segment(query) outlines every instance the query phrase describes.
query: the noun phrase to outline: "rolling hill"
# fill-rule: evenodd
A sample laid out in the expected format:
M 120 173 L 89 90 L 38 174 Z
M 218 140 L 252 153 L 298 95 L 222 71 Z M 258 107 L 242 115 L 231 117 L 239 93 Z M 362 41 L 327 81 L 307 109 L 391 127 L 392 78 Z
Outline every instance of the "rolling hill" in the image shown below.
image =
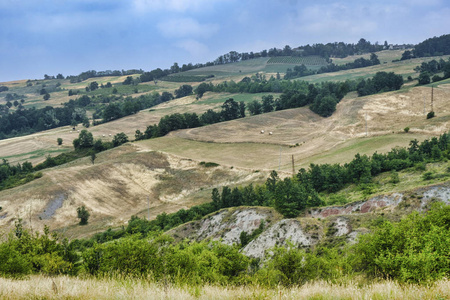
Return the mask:
M 450 81 L 446 80 L 434 85 L 434 104 L 435 118 L 427 120 L 425 115 L 430 109 L 431 88 L 427 86 L 415 87 L 416 81 L 408 82 L 401 90 L 362 97 L 350 92 L 337 106 L 336 112 L 326 119 L 315 114 L 306 107 L 273 112 L 197 128 L 175 131 L 164 137 L 131 143 L 100 153 L 94 165 L 86 158 L 43 171 L 43 177 L 25 185 L 0 192 L 0 227 L 5 228 L 12 226 L 17 218 L 21 218 L 34 228 L 42 228 L 44 224 L 73 237 L 87 236 L 110 227 L 121 227 L 133 215 L 153 218 L 163 212 L 169 213 L 201 203 L 209 202 L 212 188 L 227 185 L 232 186 L 264 182 L 271 170 L 277 170 L 283 178 L 292 174 L 292 161 L 297 172 L 300 167 L 307 168 L 310 163 L 344 163 L 350 161 L 356 153 L 372 155 L 375 151 L 382 153 L 398 146 L 407 146 L 412 139 L 422 140 L 447 132 L 450 128 Z M 132 138 L 137 128 L 143 132 L 147 126 L 158 122 L 163 116 L 174 113 L 195 112 L 199 114 L 210 109 L 218 109 L 225 100 L 230 98 L 247 103 L 261 99 L 262 94 L 236 94 L 207 92 L 201 99 L 189 96 L 169 101 L 120 119 L 88 128 L 94 137 L 109 142 L 116 133 L 123 132 Z M 65 126 L 45 131 L 0 141 L 0 155 L 11 163 L 42 162 L 46 156 L 71 151 L 73 141 L 81 127 Z M 215 83 L 230 80 L 238 81 L 257 72 L 270 76 L 278 72 L 283 73 L 289 65 L 285 63 L 268 63 L 268 57 L 243 62 L 197 69 L 181 73 L 187 76 L 215 76 L 206 80 Z M 91 78 L 81 83 L 71 83 L 67 80 L 60 80 L 60 91 L 52 92 L 50 100 L 44 101 L 35 91 L 37 85 L 52 85 L 51 81 L 34 82 L 31 89 L 25 81 L 3 83 L 9 90 L 25 96 L 25 106 L 58 106 L 79 96 L 67 96 L 67 90 L 82 90 L 91 82 L 120 84 L 127 76 L 119 77 Z M 368 77 L 379 71 L 393 71 L 404 76 L 415 76 L 414 67 L 434 57 L 391 62 L 402 54 L 398 52 L 383 51 L 378 54 L 383 64 L 365 68 L 316 75 L 300 78 L 310 82 L 341 80 Z M 174 92 L 182 83 L 159 81 L 159 83 L 139 83 L 137 93 L 122 90 L 123 95 L 135 98 L 142 94 L 167 91 Z M 83 204 L 92 212 L 90 226 L 78 227 L 75 209 Z M 204 168 L 199 162 L 216 162 L 220 167 Z M 63 138 L 63 145 L 57 146 L 56 139 Z M 199 82 L 191 82 L 192 87 L 198 86 Z M 408 134 L 403 130 L 409 126 Z

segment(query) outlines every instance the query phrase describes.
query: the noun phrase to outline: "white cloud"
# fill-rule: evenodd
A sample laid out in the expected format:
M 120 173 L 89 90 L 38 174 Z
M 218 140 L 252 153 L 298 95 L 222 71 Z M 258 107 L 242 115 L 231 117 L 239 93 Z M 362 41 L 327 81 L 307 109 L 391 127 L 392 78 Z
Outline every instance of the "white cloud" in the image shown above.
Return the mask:
M 176 46 L 186 51 L 191 55 L 192 59 L 199 60 L 200 60 L 205 57 L 209 54 L 209 48 L 204 44 L 192 39 L 187 39 L 181 41 L 176 44 Z
M 294 29 L 298 34 L 318 36 L 324 42 L 339 41 L 343 40 L 349 42 L 362 37 L 368 37 L 373 34 L 379 33 L 380 29 L 384 29 L 386 25 L 404 16 L 408 11 L 396 5 L 386 5 L 368 4 L 363 2 L 359 3 L 349 3 L 337 2 L 333 4 L 323 5 L 315 5 L 304 7 L 298 6 L 298 11 L 290 20 L 287 26 Z
M 139 12 L 143 13 L 151 11 L 174 11 L 178 12 L 193 11 L 202 11 L 211 9 L 215 4 L 223 2 L 229 2 L 233 0 L 133 0 L 133 7 Z
M 197 20 L 190 18 L 181 18 L 179 19 L 172 19 L 161 22 L 157 26 L 160 31 L 164 36 L 172 38 L 198 37 L 203 38 L 207 38 L 211 36 L 217 32 L 220 27 L 216 24 L 200 24 Z

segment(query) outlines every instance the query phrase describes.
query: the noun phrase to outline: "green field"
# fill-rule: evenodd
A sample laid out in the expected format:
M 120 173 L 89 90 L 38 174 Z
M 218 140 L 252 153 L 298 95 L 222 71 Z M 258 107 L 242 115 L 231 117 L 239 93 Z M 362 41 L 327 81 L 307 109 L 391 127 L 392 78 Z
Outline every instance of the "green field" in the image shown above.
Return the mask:
M 322 66 L 327 65 L 327 64 L 326 60 L 322 57 L 318 56 L 313 55 L 315 56 L 295 57 L 283 56 L 277 57 L 273 57 L 268 60 L 267 64 L 291 64 L 300 65 L 302 64 L 306 66 Z

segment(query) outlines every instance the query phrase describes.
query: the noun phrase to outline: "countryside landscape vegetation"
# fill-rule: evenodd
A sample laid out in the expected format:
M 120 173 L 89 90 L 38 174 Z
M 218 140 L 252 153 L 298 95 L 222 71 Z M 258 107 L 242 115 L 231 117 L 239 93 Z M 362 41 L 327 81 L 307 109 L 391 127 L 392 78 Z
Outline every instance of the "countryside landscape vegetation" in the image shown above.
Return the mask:
M 395 48 L 361 39 L 356 44 L 334 43 L 278 48 L 247 53 L 229 52 L 213 61 L 199 64 L 173 64 L 169 69 L 106 71 L 87 71 L 77 75 L 44 75 L 44 79 L 29 79 L 0 83 L 0 260 L 0 298 L 77 299 L 95 298 L 244 299 L 447 299 L 450 295 L 450 180 L 450 34 Z

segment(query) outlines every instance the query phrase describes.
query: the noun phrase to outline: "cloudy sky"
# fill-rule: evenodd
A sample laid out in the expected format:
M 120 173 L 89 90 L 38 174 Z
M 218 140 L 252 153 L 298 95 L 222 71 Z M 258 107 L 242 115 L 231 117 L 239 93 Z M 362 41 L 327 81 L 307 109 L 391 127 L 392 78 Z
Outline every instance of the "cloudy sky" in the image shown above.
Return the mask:
M 450 33 L 450 0 L 341 0 L 145 0 L 0 0 L 0 81 L 42 78 L 44 74 L 76 75 L 87 70 L 105 70 L 169 68 L 174 62 L 180 64 L 212 61 L 220 55 L 230 51 L 249 52 L 287 45 L 293 47 L 308 44 L 342 41 L 355 44 L 362 37 L 372 42 L 401 44 L 406 43 L 417 43 L 431 37 Z

